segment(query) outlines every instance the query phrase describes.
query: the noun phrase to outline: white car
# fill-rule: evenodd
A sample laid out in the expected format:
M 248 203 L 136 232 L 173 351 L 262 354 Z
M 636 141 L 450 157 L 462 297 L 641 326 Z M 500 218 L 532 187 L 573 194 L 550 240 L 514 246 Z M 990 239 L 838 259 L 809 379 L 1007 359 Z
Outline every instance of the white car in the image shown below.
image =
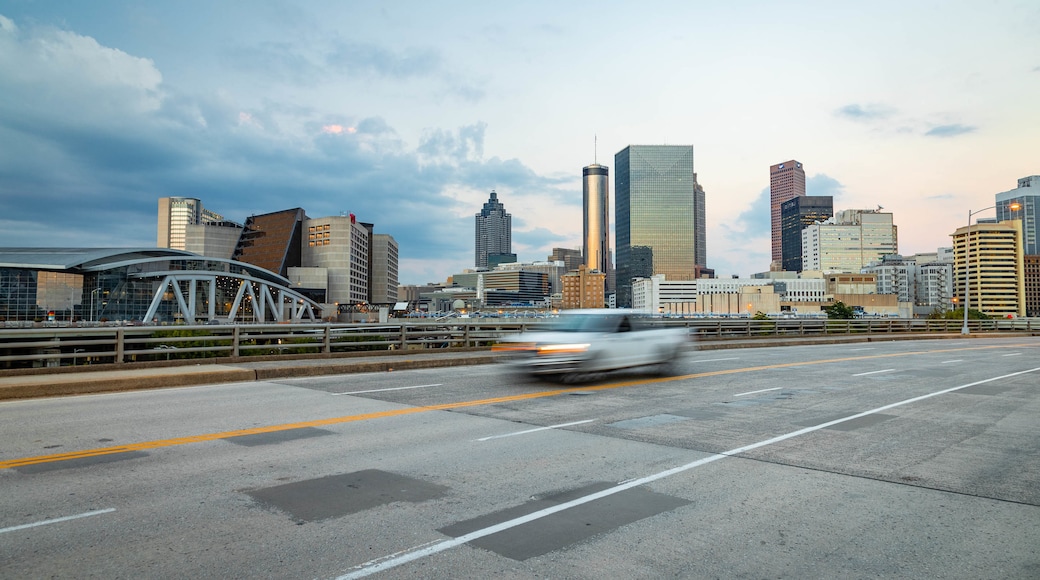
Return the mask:
M 654 319 L 638 311 L 621 309 L 567 310 L 546 330 L 530 331 L 507 337 L 491 348 L 502 355 L 501 362 L 524 373 L 546 376 L 556 376 L 569 380 L 580 378 L 589 374 L 651 365 L 668 372 L 689 346 L 690 334 L 686 328 L 666 327 L 661 319 Z

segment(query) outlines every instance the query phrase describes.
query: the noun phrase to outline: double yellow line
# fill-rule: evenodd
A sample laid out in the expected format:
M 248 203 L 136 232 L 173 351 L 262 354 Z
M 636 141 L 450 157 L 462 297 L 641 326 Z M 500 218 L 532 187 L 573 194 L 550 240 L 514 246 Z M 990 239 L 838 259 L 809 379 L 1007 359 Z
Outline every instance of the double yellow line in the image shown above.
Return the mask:
M 135 443 L 124 445 L 0 461 L 0 469 L 4 469 L 153 449 L 205 442 L 243 436 L 270 433 L 408 415 L 433 411 L 449 410 L 556 396 L 570 393 L 599 391 L 641 385 L 784 368 L 927 354 L 1021 347 L 1035 347 L 1037 344 L 1020 344 L 961 348 L 861 356 L 776 364 L 665 377 L 618 382 L 599 385 L 558 389 L 500 397 L 456 402 L 439 405 L 415 407 L 276 425 Z

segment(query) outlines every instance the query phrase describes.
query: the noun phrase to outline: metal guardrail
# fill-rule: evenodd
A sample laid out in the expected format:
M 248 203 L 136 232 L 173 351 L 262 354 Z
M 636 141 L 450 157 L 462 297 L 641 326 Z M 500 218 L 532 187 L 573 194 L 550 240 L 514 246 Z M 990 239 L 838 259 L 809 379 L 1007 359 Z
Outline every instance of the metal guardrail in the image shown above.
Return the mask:
M 448 321 L 408 321 L 383 324 L 208 325 L 200 326 L 2 329 L 0 333 L 0 369 L 71 366 L 222 357 L 234 359 L 270 355 L 315 355 L 370 351 L 467 348 L 489 346 L 505 335 L 545 326 L 548 320 L 456 319 Z M 658 325 L 687 327 L 694 338 L 729 339 L 737 338 L 872 333 L 960 333 L 963 323 L 959 320 L 898 319 L 829 320 L 825 319 L 664 319 L 654 320 Z M 969 320 L 969 332 L 1040 332 L 1040 319 Z

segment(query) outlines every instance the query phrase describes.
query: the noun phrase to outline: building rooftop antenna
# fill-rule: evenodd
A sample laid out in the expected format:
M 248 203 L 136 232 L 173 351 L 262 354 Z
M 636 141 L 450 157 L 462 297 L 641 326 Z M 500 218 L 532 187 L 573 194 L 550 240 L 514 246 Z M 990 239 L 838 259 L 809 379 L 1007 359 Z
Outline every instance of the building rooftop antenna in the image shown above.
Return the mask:
M 598 137 L 594 132 L 594 164 L 598 164 Z

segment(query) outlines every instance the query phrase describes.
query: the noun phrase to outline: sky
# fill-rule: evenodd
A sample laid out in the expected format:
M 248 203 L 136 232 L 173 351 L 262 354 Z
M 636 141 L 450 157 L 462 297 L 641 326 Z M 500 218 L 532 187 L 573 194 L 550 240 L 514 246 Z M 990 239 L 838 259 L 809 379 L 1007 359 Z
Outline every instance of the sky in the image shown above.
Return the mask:
M 513 219 L 513 250 L 521 261 L 544 261 L 555 247 L 582 248 L 582 167 L 596 161 L 611 168 L 611 204 L 614 154 L 631 144 L 692 144 L 698 180 L 706 191 L 708 265 L 721 277 L 769 270 L 768 166 L 793 159 L 804 163 L 809 195 L 833 195 L 835 210 L 884 208 L 895 216 L 901 254 L 936 251 L 973 211 L 995 205 L 994 195 L 1015 188 L 1017 179 L 1040 171 L 1040 1 L 883 1 L 868 3 L 821 1 L 542 2 L 191 0 L 173 2 L 0 0 L 0 247 L 155 247 L 158 197 L 198 197 L 207 208 L 241 223 L 250 215 L 303 206 L 310 218 L 353 213 L 399 243 L 401 284 L 437 282 L 474 265 L 474 217 L 493 189 Z

